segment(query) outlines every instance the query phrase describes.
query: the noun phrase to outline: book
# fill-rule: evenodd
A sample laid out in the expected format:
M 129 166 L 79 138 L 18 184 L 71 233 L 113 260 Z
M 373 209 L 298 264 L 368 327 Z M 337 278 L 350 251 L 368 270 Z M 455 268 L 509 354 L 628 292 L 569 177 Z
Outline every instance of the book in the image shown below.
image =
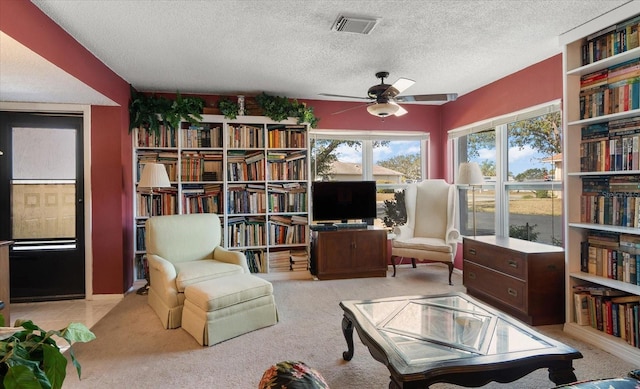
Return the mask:
M 587 292 L 578 292 L 574 294 L 575 320 L 576 324 L 583 326 L 590 325 L 589 312 L 589 303 L 588 299 L 589 293 Z

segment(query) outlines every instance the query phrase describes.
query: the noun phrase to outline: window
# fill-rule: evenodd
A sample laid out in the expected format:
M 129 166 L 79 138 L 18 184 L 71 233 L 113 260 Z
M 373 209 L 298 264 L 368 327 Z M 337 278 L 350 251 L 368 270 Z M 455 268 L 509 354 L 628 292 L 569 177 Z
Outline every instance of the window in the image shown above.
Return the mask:
M 553 102 L 449 132 L 449 137 L 454 143 L 456 167 L 463 162 L 478 162 L 485 178 L 484 184 L 474 187 L 460 187 L 460 230 L 463 235 L 494 235 L 509 236 L 553 245 L 562 246 L 562 178 L 561 119 L 559 103 Z
M 378 216 L 374 224 L 382 227 L 386 225 L 384 221 L 387 214 L 385 200 L 395 201 L 395 193 L 402 190 L 408 183 L 421 180 L 426 177 L 427 146 L 428 134 L 412 132 L 344 131 L 316 130 L 311 132 L 311 152 L 312 156 L 311 171 L 312 180 L 374 180 L 378 189 L 377 197 L 378 207 Z

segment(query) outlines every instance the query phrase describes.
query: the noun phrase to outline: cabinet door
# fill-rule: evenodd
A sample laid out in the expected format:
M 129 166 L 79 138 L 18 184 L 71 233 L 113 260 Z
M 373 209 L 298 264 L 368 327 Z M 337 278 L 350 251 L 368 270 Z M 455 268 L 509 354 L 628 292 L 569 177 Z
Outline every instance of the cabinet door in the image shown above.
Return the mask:
M 355 243 L 353 233 L 340 231 L 334 232 L 325 232 L 319 235 L 318 242 L 318 257 L 322 259 L 318 264 L 318 269 L 321 274 L 331 274 L 348 272 L 354 267 L 353 260 L 353 247 Z
M 386 258 L 386 233 L 383 231 L 360 231 L 354 234 L 354 244 L 352 248 L 351 247 L 355 268 L 362 271 L 367 270 L 375 270 L 381 268 L 386 269 L 385 256 Z

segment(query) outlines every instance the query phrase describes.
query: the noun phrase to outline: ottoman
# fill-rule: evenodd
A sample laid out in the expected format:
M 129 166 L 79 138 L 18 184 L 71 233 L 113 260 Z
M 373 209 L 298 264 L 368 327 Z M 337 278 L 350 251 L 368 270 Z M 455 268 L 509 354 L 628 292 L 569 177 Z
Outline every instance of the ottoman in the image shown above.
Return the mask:
M 190 285 L 185 288 L 185 300 L 182 315 L 182 328 L 192 335 L 200 345 L 210 346 L 251 331 L 276 324 L 278 319 L 272 284 L 264 279 L 247 273 L 218 278 Z

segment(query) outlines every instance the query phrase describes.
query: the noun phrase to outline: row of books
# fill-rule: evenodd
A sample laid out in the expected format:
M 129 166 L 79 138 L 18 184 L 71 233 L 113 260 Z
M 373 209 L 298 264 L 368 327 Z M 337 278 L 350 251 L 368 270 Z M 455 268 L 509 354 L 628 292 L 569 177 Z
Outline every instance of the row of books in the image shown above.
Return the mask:
M 582 65 L 586 65 L 618 54 L 639 47 L 639 30 L 640 16 L 635 16 L 620 23 L 611 26 L 587 36 L 585 43 L 582 47 Z
M 307 148 L 307 141 L 306 126 L 287 126 L 283 128 L 269 129 L 268 132 L 268 144 L 270 148 Z
M 228 128 L 228 136 L 229 140 L 228 145 L 231 148 L 263 148 L 265 144 L 264 139 L 264 129 L 262 126 L 240 125 L 232 125 L 230 124 Z
M 604 176 L 588 176 L 582 177 L 582 187 L 580 215 L 580 221 L 584 223 L 590 223 L 640 228 L 640 175 L 628 175 Z
M 203 123 L 199 125 L 190 124 L 187 128 L 183 128 L 181 134 L 182 147 L 189 148 L 210 148 L 214 147 L 218 148 L 222 148 L 222 127 L 219 123 L 213 127 L 208 123 Z
M 585 126 L 581 128 L 580 162 L 581 171 L 623 171 L 640 169 L 640 116 L 615 120 L 606 123 L 601 123 Z
M 263 185 L 241 184 L 237 185 L 228 185 L 228 205 L 227 209 L 229 214 L 261 213 L 265 213 L 267 208 L 267 199 L 264 187 Z
M 289 216 L 281 215 L 272 215 L 269 220 L 269 243 L 273 245 L 278 244 L 303 244 L 307 242 L 307 238 L 309 235 L 309 230 L 308 221 L 306 216 L 296 215 Z
M 223 175 L 223 155 L 219 152 L 213 152 L 195 151 L 193 152 L 182 152 L 181 161 L 181 177 L 182 181 L 217 181 L 222 179 Z
M 183 192 L 183 213 L 187 214 L 196 213 L 213 213 L 220 214 L 223 208 L 222 194 L 220 191 L 216 192 L 205 192 L 203 188 L 202 192 L 197 192 L 191 191 L 187 193 Z
M 265 256 L 265 252 L 261 250 L 245 250 L 244 253 L 247 263 L 249 269 L 251 273 L 267 273 L 267 264 Z
M 633 295 L 607 288 L 577 286 L 574 290 L 575 323 L 579 325 L 588 326 L 608 334 L 622 339 L 632 346 L 640 348 L 640 296 Z
M 144 254 L 137 254 L 135 257 L 135 261 L 136 275 L 139 279 L 143 279 L 148 278 L 147 272 L 146 259 Z
M 591 231 L 586 240 L 581 243 L 581 271 L 590 274 L 620 281 L 636 285 L 640 285 L 640 252 L 640 235 L 620 234 L 603 231 Z
M 140 221 L 140 220 L 136 222 L 136 230 L 135 234 L 136 238 L 136 250 L 139 251 L 145 251 L 146 249 L 146 245 L 145 241 L 146 231 L 145 224 L 144 220 Z
M 222 148 L 223 133 L 221 124 L 202 123 L 198 124 L 188 124 L 184 123 L 180 133 L 181 148 Z M 228 148 L 264 148 L 264 126 L 258 126 L 242 124 L 230 124 L 228 128 Z M 307 149 L 307 135 L 305 126 L 279 126 L 274 129 L 268 129 L 268 144 L 270 148 L 290 148 Z M 178 132 L 169 126 L 161 125 L 159 133 L 154 133 L 143 127 L 137 129 L 137 147 L 178 148 Z
M 263 218 L 249 217 L 234 217 L 228 219 L 229 237 L 229 247 L 264 246 L 266 243 L 266 235 L 265 222 Z
M 157 215 L 168 215 L 177 214 L 177 188 L 170 187 L 166 188 L 154 189 L 153 193 L 145 193 L 137 192 L 136 194 L 137 208 L 137 217 L 147 217 Z
M 159 131 L 158 133 L 152 132 L 147 128 L 143 127 L 137 129 L 137 147 L 177 147 L 177 131 L 169 126 L 164 125 L 160 125 Z
M 269 245 L 276 245 L 303 244 L 307 242 L 307 237 L 309 234 L 308 224 L 285 225 L 270 223 L 269 226 Z
M 234 152 L 227 155 L 228 171 L 228 179 L 231 181 L 256 181 L 265 179 L 265 168 L 264 159 L 265 157 L 263 152 L 246 153 L 244 152 Z
M 274 213 L 287 212 L 307 212 L 307 195 L 306 191 L 301 191 L 286 193 L 276 193 L 270 192 L 267 199 L 269 211 Z
M 580 118 L 583 119 L 591 118 L 640 108 L 640 59 L 637 58 L 608 68 L 584 75 L 581 78 L 579 97 L 580 111 Z
M 268 174 L 268 179 L 273 180 L 306 180 L 307 174 L 307 163 L 306 159 L 299 159 L 295 160 L 279 163 L 269 163 L 267 172 Z

